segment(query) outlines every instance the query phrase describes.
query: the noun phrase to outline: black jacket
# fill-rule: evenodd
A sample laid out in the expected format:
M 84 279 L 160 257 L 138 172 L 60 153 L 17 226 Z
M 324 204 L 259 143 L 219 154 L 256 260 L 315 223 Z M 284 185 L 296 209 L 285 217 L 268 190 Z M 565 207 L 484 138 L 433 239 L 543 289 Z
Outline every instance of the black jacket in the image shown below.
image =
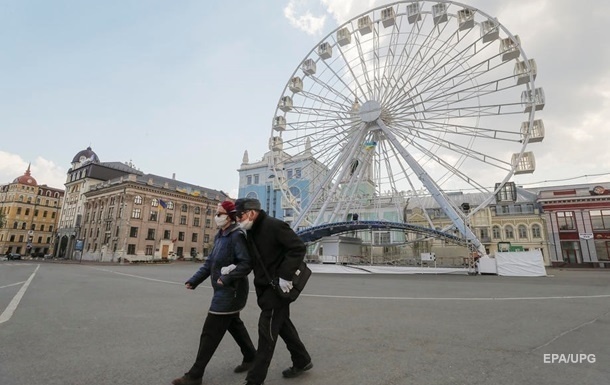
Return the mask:
M 187 282 L 196 287 L 206 279 L 210 277 L 214 293 L 209 312 L 216 314 L 227 314 L 236 313 L 243 309 L 246 303 L 249 289 L 249 285 L 247 276 L 251 270 L 251 259 L 243 233 L 235 223 L 225 230 L 219 230 L 215 238 L 213 250 L 203 265 Z M 221 275 L 221 268 L 235 263 L 236 268 L 227 275 Z M 223 285 L 216 283 L 220 277 Z
M 306 246 L 287 223 L 268 215 L 265 211 L 261 210 L 251 229 L 247 231 L 248 243 L 250 247 L 255 246 L 258 253 L 251 249 L 252 267 L 254 271 L 254 280 L 259 306 L 263 309 L 270 309 L 281 305 L 285 301 L 276 294 L 271 287 L 269 280 L 261 267 L 261 261 L 267 270 L 271 278 L 281 278 L 290 281 L 304 259 L 306 252 Z M 256 259 L 260 256 L 260 260 Z

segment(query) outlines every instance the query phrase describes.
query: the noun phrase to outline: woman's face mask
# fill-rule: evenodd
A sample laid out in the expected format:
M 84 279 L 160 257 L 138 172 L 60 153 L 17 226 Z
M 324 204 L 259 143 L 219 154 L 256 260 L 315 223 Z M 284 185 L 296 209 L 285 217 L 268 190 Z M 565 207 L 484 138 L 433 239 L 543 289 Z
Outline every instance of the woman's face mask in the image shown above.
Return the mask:
M 218 215 L 218 213 L 214 218 L 215 221 L 217 226 L 221 228 L 225 226 L 229 221 L 229 218 L 227 214 L 222 214 Z

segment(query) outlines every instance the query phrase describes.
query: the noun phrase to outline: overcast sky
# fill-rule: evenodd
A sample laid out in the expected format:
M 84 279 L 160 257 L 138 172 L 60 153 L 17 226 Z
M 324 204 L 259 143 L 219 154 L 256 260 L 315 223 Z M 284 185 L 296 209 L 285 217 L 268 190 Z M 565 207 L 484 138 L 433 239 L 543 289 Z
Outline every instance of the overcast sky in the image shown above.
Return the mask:
M 244 151 L 248 150 L 251 162 L 260 159 L 267 150 L 276 104 L 288 79 L 308 52 L 338 25 L 367 10 L 391 2 L 355 0 L 291 0 L 213 1 L 117 0 L 97 1 L 75 0 L 0 0 L 0 185 L 13 181 L 32 163 L 32 174 L 39 183 L 62 188 L 73 155 L 90 145 L 102 161 L 131 161 L 144 172 L 171 177 L 236 195 L 239 169 Z M 512 34 L 518 34 L 528 58 L 534 58 L 539 68 L 535 86 L 545 88 L 546 106 L 538 116 L 544 120 L 546 140 L 531 146 L 537 161 L 536 173 L 513 178 L 520 185 L 581 183 L 610 180 L 610 48 L 606 27 L 610 24 L 610 3 L 606 1 L 536 0 L 474 1 L 463 2 L 497 18 Z

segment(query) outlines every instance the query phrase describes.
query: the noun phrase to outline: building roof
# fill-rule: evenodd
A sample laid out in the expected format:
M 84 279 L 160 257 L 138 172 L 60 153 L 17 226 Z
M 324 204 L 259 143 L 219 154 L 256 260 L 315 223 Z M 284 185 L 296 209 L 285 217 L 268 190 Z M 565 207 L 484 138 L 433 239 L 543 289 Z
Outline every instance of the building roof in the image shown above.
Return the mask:
M 37 182 L 35 178 L 31 176 L 30 166 L 29 164 L 27 169 L 23 175 L 19 177 L 14 179 L 13 183 L 17 183 L 27 185 L 34 186 L 38 186 Z
M 78 152 L 74 157 L 72 161 L 72 163 L 80 162 L 80 157 L 85 157 L 86 159 L 90 159 L 90 161 L 95 163 L 99 163 L 100 161 L 96 153 L 92 150 L 90 146 L 85 149 Z

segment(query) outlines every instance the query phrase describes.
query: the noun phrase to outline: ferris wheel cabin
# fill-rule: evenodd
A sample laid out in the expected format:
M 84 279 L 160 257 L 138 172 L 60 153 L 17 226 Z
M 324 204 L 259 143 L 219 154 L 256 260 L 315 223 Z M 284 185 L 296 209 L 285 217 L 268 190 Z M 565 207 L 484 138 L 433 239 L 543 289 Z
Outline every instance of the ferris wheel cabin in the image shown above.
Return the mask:
M 520 159 L 518 153 L 512 154 L 512 164 L 516 166 L 514 173 L 515 175 L 520 174 L 524 174 L 533 173 L 535 170 L 535 158 L 533 152 L 524 152 Z
M 544 138 L 545 133 L 544 126 L 542 119 L 538 119 L 533 121 L 533 123 L 530 128 L 530 122 L 528 121 L 522 123 L 521 127 L 522 137 L 529 135 L 529 143 L 537 142 L 541 142 Z
M 413 24 L 418 21 L 422 20 L 421 14 L 420 7 L 418 3 L 414 3 L 407 5 L 407 17 L 409 24 Z

